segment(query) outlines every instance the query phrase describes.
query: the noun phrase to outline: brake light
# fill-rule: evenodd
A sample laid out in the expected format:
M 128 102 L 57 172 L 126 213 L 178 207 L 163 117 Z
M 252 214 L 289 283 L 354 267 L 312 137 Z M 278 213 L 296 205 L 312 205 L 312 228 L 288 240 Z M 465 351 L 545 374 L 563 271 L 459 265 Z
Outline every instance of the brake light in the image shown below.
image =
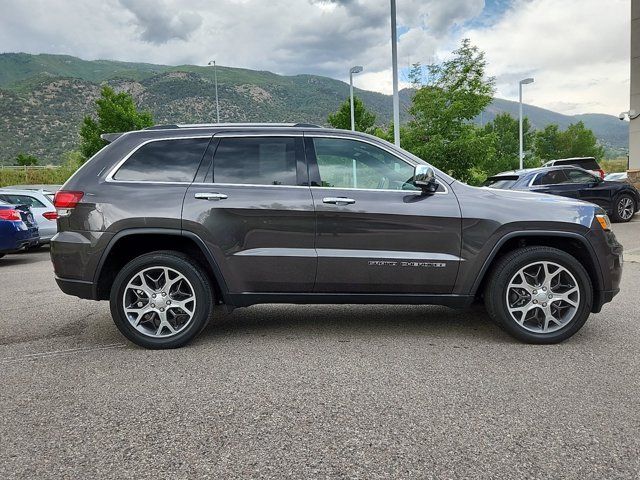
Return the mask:
M 603 181 L 605 177 L 605 173 L 604 170 L 601 169 L 597 170 L 597 172 L 600 176 L 602 180 L 603 178 Z
M 75 208 L 82 198 L 83 198 L 84 192 L 76 191 L 57 191 L 54 197 L 54 206 L 58 209 L 70 209 Z
M 58 214 L 56 211 L 52 211 L 50 212 L 46 212 L 42 214 L 43 217 L 49 220 L 55 220 L 58 218 Z
M 17 221 L 21 221 L 22 219 L 20 214 L 17 210 L 13 209 L 3 209 L 5 210 L 0 210 L 0 220 Z

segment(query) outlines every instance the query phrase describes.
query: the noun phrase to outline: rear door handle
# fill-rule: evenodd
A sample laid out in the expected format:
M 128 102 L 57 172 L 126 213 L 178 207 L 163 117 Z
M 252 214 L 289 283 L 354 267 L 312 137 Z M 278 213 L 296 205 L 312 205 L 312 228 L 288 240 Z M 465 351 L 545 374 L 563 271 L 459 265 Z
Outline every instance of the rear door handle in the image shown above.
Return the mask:
M 223 194 L 215 192 L 198 192 L 200 193 L 195 193 L 194 197 L 197 199 L 212 200 L 223 200 L 228 198 L 227 194 Z
M 353 199 L 345 197 L 325 197 L 322 201 L 326 204 L 347 205 L 351 204 L 355 204 L 356 201 Z

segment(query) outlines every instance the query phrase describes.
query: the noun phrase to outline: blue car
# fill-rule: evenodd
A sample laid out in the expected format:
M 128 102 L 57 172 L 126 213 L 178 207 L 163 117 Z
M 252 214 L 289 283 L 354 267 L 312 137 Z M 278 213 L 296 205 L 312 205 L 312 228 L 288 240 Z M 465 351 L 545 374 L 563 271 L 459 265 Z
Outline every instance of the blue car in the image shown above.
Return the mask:
M 37 225 L 32 213 L 27 205 L 13 205 L 0 200 L 0 258 L 7 254 L 28 248 L 38 246 L 40 238 Z

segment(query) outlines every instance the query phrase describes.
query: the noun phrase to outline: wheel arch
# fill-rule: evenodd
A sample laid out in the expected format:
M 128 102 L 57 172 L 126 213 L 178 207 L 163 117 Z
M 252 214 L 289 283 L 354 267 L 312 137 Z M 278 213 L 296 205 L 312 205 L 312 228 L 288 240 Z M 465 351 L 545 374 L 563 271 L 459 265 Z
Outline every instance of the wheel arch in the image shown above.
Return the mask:
M 476 277 L 470 294 L 475 295 L 481 294 L 494 266 L 499 258 L 509 252 L 521 247 L 537 245 L 553 247 L 564 251 L 572 255 L 582 263 L 590 276 L 594 289 L 594 297 L 602 290 L 604 282 L 593 248 L 589 242 L 584 236 L 574 232 L 550 231 L 523 231 L 521 232 L 512 232 L 502 237 L 493 248 Z
M 158 250 L 173 250 L 180 251 L 189 255 L 204 268 L 214 286 L 217 299 L 228 303 L 229 298 L 227 285 L 219 267 L 214 257 L 203 240 L 194 233 L 177 229 L 157 228 L 133 228 L 120 231 L 110 240 L 102 254 L 94 275 L 94 298 L 100 300 L 109 298 L 109 291 L 117 273 L 128 261 L 142 254 Z

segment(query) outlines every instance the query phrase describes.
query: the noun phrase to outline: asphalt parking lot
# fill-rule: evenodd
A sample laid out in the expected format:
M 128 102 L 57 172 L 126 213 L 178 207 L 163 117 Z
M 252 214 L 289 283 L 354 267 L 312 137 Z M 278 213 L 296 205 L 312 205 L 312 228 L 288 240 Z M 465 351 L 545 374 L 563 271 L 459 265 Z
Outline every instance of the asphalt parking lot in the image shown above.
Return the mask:
M 47 251 L 5 257 L 0 262 L 0 478 L 590 478 L 640 478 L 640 310 L 637 304 L 640 279 L 640 214 L 633 223 L 613 226 L 627 252 L 621 294 L 567 343 L 548 347 L 519 344 L 496 327 L 481 310 L 463 312 L 430 306 L 258 306 L 235 311 L 212 325 L 190 347 L 171 351 L 146 351 L 125 341 L 110 320 L 108 303 L 85 301 L 63 295 L 55 285 Z

